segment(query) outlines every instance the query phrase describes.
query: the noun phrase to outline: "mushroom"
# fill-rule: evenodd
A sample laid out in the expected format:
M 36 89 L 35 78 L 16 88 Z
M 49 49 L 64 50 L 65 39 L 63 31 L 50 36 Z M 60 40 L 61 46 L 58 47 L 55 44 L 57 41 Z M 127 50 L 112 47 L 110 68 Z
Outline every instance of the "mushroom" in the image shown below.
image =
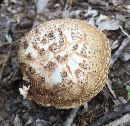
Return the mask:
M 19 52 L 19 57 L 21 68 L 23 75 L 23 79 L 29 82 L 29 87 L 24 87 L 19 89 L 21 94 L 28 99 L 32 100 L 39 104 L 43 106 L 53 106 L 57 108 L 67 109 L 76 107 L 82 105 L 88 101 L 89 101 L 100 92 L 103 88 L 108 77 L 108 73 L 110 56 L 110 46 L 108 40 L 104 34 L 99 30 L 95 27 L 88 24 L 84 21 L 79 20 L 75 19 L 57 19 L 55 20 L 47 21 L 32 29 L 21 41 Z

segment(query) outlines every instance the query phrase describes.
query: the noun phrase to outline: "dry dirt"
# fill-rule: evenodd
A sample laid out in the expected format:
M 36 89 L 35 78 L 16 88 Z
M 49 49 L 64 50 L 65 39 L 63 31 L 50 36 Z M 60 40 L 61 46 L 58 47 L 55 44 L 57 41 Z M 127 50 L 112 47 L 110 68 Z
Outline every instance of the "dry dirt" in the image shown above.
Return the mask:
M 68 117 L 72 109 L 66 110 L 58 110 L 53 107 L 45 108 L 47 107 L 42 107 L 34 103 L 23 98 L 19 93 L 19 87 L 22 87 L 22 84 L 25 83 L 22 79 L 22 75 L 20 71 L 20 68 L 17 56 L 19 42 L 18 40 L 26 34 L 31 28 L 40 23 L 49 20 L 59 18 L 74 18 L 84 20 L 102 30 L 108 37 L 111 45 L 112 53 L 112 61 L 116 61 L 110 66 L 108 86 L 105 86 L 103 90 L 95 97 L 88 103 L 87 111 L 82 105 L 79 110 L 71 125 L 74 126 L 101 126 L 109 123 L 125 114 L 130 112 L 128 106 L 130 106 L 128 98 L 128 93 L 126 89 L 126 85 L 130 85 L 130 34 L 130 0 L 96 0 L 98 1 L 90 0 L 44 0 L 45 8 L 41 7 L 41 4 L 37 4 L 39 0 L 1 0 L 0 3 L 0 126 L 63 126 L 63 124 Z M 129 42 L 126 45 L 125 39 Z M 120 50 L 121 46 L 124 49 Z M 129 126 L 129 123 L 125 124 Z

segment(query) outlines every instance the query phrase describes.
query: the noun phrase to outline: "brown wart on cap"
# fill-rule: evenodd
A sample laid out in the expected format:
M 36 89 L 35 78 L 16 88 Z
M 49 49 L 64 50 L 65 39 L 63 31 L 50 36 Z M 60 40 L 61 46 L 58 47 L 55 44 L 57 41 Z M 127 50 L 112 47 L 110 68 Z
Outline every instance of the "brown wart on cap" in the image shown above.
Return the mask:
M 24 87 L 20 89 L 21 94 L 28 99 L 34 100 L 35 102 L 44 106 L 54 106 L 58 108 L 64 108 L 66 109 L 75 107 L 81 105 L 90 100 L 102 90 L 104 86 L 108 76 L 108 71 L 110 56 L 110 46 L 108 41 L 105 35 L 99 30 L 83 21 L 74 19 L 56 19 L 58 20 L 47 21 L 32 29 L 25 37 L 23 43 L 26 39 L 26 49 L 25 44 L 21 44 L 19 51 L 19 57 L 21 65 L 22 72 L 23 74 L 23 78 L 30 83 L 29 87 L 27 88 Z M 22 67 L 24 63 L 24 68 Z

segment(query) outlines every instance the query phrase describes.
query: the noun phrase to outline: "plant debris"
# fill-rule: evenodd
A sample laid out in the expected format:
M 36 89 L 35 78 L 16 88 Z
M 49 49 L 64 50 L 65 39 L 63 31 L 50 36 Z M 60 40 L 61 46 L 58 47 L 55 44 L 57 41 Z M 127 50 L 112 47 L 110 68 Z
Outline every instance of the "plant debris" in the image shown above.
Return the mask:
M 129 89 L 126 89 L 126 85 L 130 87 L 130 1 L 128 0 L 87 0 L 45 0 L 45 3 L 41 0 L 4 0 L 0 2 L 0 66 L 0 126 L 63 126 L 67 126 L 71 125 L 76 126 L 100 126 L 104 125 L 108 126 L 110 125 L 117 126 L 119 122 L 125 126 L 130 124 L 129 117 L 128 113 L 130 113 L 129 94 Z M 42 22 L 53 19 L 57 19 L 58 18 L 71 18 L 84 20 L 89 23 L 97 27 L 103 31 L 107 36 L 111 45 L 111 51 L 112 55 L 110 69 L 109 74 L 109 78 L 107 86 L 95 97 L 89 102 L 77 109 L 62 110 L 51 107 L 42 107 L 33 102 L 25 99 L 20 95 L 19 90 L 23 84 L 28 85 L 27 83 L 22 80 L 22 76 L 19 68 L 19 64 L 17 56 L 20 41 L 18 40 L 22 37 L 30 30 L 34 27 Z

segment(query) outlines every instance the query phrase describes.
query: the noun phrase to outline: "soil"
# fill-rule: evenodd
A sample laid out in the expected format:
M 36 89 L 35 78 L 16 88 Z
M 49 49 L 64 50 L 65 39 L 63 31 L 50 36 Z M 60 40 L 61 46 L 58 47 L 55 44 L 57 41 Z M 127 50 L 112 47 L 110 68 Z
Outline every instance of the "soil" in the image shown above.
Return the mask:
M 57 109 L 53 107 L 43 107 L 38 105 L 34 102 L 24 99 L 19 93 L 19 88 L 26 82 L 22 80 L 22 76 L 18 59 L 17 55 L 19 44 L 18 40 L 26 34 L 35 25 L 48 20 L 59 18 L 76 18 L 80 19 L 85 20 L 91 24 L 96 26 L 102 29 L 104 33 L 108 36 L 112 49 L 112 55 L 118 50 L 121 45 L 123 40 L 129 36 L 125 34 L 126 33 L 130 34 L 130 8 L 130 2 L 126 0 L 120 0 L 115 2 L 115 0 L 107 0 L 109 1 L 101 0 L 96 1 L 90 0 L 87 1 L 83 0 L 50 0 L 46 6 L 41 13 L 37 13 L 37 2 L 29 0 L 3 0 L 0 4 L 0 68 L 0 126 L 63 126 L 63 124 L 68 117 L 72 109 L 66 110 Z M 88 106 L 87 111 L 84 112 L 84 106 L 81 106 L 72 124 L 74 126 L 89 126 L 97 120 L 109 112 L 113 111 L 117 106 L 125 104 L 129 102 L 128 97 L 128 93 L 126 89 L 126 85 L 130 85 L 130 48 L 130 44 L 128 44 L 116 61 L 112 66 L 109 71 L 109 83 L 111 86 L 111 91 L 106 85 L 104 88 L 98 95 L 88 102 Z M 108 20 L 113 19 L 114 27 L 110 26 Z M 102 125 L 104 125 L 114 120 L 109 120 Z M 125 32 L 123 32 L 119 26 L 123 28 Z M 115 94 L 113 96 L 112 90 Z

